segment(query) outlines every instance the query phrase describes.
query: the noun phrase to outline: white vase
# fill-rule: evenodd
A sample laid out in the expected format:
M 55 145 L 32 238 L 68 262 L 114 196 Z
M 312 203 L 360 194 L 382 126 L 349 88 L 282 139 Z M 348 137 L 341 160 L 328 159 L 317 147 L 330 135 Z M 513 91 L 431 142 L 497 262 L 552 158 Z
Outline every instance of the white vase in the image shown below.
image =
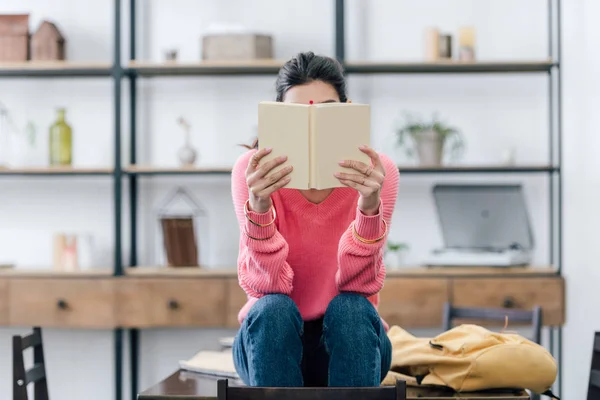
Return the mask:
M 435 131 L 427 131 L 419 134 L 416 145 L 416 148 L 419 160 L 419 164 L 422 166 L 440 166 L 442 163 L 444 141 Z
M 191 146 L 189 138 L 189 133 L 186 133 L 186 140 L 184 146 L 179 150 L 178 155 L 181 165 L 185 167 L 189 167 L 194 165 L 196 161 L 197 157 L 197 153 L 195 149 Z

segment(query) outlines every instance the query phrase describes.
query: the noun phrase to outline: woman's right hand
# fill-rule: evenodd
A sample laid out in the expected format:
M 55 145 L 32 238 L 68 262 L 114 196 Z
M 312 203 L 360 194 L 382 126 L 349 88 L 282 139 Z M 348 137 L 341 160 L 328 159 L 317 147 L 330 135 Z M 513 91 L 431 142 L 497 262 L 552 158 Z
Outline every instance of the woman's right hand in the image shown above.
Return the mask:
M 287 160 L 287 156 L 281 156 L 267 162 L 260 166 L 259 165 L 261 159 L 272 151 L 270 149 L 261 149 L 252 156 L 246 170 L 246 181 L 248 186 L 249 198 L 249 209 L 257 213 L 266 213 L 272 206 L 271 194 L 283 187 L 290 182 L 291 178 L 289 175 L 293 168 L 289 166 L 282 168 L 278 171 L 267 176 L 270 171 L 283 163 Z

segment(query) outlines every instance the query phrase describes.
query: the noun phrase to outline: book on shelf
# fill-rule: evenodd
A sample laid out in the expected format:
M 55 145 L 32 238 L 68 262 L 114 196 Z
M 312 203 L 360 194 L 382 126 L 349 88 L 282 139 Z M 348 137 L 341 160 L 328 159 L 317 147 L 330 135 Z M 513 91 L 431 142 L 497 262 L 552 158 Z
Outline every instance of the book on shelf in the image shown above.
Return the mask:
M 355 160 L 370 164 L 369 156 L 358 149 L 362 145 L 370 145 L 370 106 L 366 104 L 346 103 L 337 103 L 303 104 L 276 102 L 260 102 L 258 108 L 258 139 L 260 148 L 272 148 L 271 152 L 260 161 L 263 163 L 282 155 L 287 156 L 287 161 L 269 173 L 273 173 L 290 164 L 294 168 L 290 175 L 291 180 L 286 187 L 296 189 L 325 189 L 345 186 L 334 176 L 335 172 L 349 172 L 354 171 L 339 165 L 340 160 Z
M 231 349 L 223 351 L 200 351 L 188 360 L 182 360 L 178 362 L 181 369 L 188 371 L 209 375 L 239 379 L 239 377 L 235 369 L 232 352 Z

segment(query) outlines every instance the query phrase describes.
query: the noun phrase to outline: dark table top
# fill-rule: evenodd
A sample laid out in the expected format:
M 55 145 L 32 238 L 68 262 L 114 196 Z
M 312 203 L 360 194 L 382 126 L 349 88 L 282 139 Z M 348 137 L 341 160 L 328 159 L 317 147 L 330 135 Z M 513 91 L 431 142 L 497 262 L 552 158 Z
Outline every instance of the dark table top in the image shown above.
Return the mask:
M 218 377 L 199 374 L 182 370 L 179 370 L 174 373 L 159 383 L 138 395 L 138 400 L 198 400 L 203 399 L 212 400 L 216 399 L 217 393 L 217 383 Z M 529 400 L 530 398 L 526 392 L 521 391 L 517 392 L 513 391 L 499 392 L 475 393 L 462 393 L 458 394 L 453 392 L 429 388 L 417 388 L 409 387 L 407 390 L 407 398 L 417 400 L 436 400 L 451 399 L 474 400 Z M 243 386 L 242 382 L 234 379 L 228 378 L 228 382 L 229 386 Z

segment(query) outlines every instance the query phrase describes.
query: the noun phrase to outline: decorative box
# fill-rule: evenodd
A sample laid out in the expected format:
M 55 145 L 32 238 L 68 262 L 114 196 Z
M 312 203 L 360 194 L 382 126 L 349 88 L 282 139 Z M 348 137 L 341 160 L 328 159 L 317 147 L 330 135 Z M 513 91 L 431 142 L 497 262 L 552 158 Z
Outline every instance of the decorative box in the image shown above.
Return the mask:
M 65 40 L 61 33 L 55 24 L 49 21 L 43 21 L 35 33 L 31 36 L 31 60 L 38 61 L 50 61 L 65 60 Z
M 202 37 L 202 60 L 208 61 L 221 60 L 242 60 L 269 59 L 273 59 L 273 41 L 272 36 L 266 35 L 241 33 L 243 34 L 225 34 L 207 35 Z
M 0 15 L 0 62 L 20 62 L 27 61 L 29 53 L 29 14 L 9 14 L 7 15 Z

